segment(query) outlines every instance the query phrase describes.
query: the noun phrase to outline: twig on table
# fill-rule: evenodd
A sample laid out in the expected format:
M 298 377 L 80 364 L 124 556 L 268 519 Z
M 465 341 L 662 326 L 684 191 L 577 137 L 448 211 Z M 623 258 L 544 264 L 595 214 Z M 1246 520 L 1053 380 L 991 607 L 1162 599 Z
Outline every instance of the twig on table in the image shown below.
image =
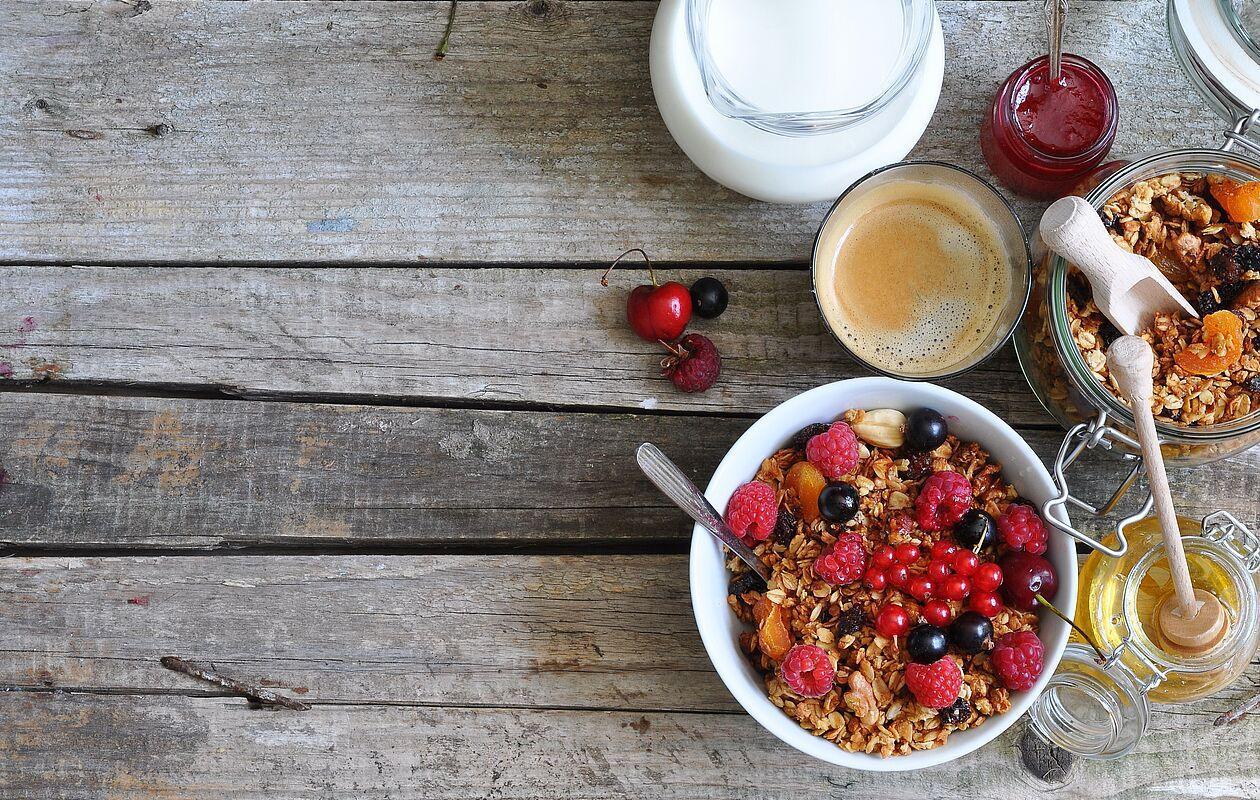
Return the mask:
M 1235 723 L 1248 713 L 1260 707 L 1260 692 L 1250 698 L 1244 701 L 1235 707 L 1216 718 L 1213 724 L 1218 727 Z
M 176 656 L 164 656 L 159 662 L 166 668 L 211 683 L 261 705 L 278 706 L 298 711 L 306 711 L 310 709 L 309 705 L 261 687 L 253 687 L 222 675 L 209 668 L 194 664 Z
M 439 61 L 445 58 L 449 47 L 449 41 L 452 31 L 456 12 L 457 0 L 451 0 L 445 32 L 438 46 L 433 58 Z

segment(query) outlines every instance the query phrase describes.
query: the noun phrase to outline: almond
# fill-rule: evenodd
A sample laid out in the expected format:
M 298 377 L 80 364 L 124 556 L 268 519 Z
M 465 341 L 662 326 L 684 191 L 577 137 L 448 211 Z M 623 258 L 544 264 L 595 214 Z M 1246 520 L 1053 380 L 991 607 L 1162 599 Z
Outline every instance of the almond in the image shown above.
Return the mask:
M 894 409 L 878 409 L 865 412 L 862 417 L 851 424 L 852 431 L 863 441 L 874 446 L 892 449 L 899 448 L 904 444 L 906 417 L 901 411 Z

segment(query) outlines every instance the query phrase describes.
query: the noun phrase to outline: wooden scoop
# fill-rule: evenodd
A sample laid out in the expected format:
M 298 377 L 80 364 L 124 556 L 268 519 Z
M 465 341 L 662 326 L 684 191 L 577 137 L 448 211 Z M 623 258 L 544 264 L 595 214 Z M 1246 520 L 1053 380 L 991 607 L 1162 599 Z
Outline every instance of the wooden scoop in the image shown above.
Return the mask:
M 1094 208 L 1082 198 L 1068 195 L 1054 202 L 1045 212 L 1040 223 L 1041 235 L 1047 246 L 1078 267 L 1090 281 L 1095 305 L 1123 334 L 1135 334 L 1150 324 L 1153 314 L 1158 311 L 1181 311 L 1198 318 L 1198 313 L 1149 259 L 1126 251 L 1114 242 Z
M 1161 531 L 1175 592 L 1160 602 L 1156 611 L 1156 624 L 1161 635 L 1159 644 L 1187 654 L 1202 652 L 1223 640 L 1228 628 L 1228 618 L 1217 596 L 1192 585 L 1151 408 L 1154 353 L 1143 338 L 1126 334 L 1112 343 L 1107 354 L 1109 370 L 1131 407 Z

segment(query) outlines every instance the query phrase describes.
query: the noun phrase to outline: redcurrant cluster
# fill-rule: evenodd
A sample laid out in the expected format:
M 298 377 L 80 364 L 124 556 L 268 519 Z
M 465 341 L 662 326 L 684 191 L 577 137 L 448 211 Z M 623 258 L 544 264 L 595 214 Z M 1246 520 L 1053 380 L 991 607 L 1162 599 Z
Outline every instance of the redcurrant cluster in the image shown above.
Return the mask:
M 932 545 L 925 565 L 920 563 L 922 556 L 919 546 L 907 543 L 877 548 L 872 555 L 865 577 L 866 586 L 877 591 L 891 587 L 909 595 L 921 604 L 921 615 L 926 622 L 944 627 L 954 619 L 954 607 L 951 603 L 965 604 L 967 608 L 992 619 L 1004 606 L 996 593 L 1003 581 L 1002 570 L 996 563 L 988 562 L 982 563 L 975 553 L 947 540 L 941 540 Z M 876 617 L 876 630 L 885 637 L 903 635 L 910 627 L 910 613 L 900 604 L 887 603 Z

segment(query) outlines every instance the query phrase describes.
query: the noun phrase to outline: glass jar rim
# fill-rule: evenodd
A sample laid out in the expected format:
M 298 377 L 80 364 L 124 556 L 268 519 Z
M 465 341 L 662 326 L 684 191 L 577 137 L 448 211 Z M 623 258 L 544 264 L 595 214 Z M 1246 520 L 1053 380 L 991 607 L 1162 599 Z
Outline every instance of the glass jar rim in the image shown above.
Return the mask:
M 1107 114 L 1106 124 L 1095 142 L 1081 152 L 1069 155 L 1051 153 L 1032 143 L 1027 137 L 1015 118 L 1015 104 L 1011 102 L 994 102 L 994 113 L 1002 113 L 1007 126 L 1013 133 L 1019 145 L 1047 164 L 1056 165 L 1069 165 L 1104 156 L 1113 143 L 1118 126 L 1118 98 L 1110 78 L 1093 62 L 1083 57 L 1065 52 L 1062 57 L 1063 62 L 1080 66 L 1100 79 L 1110 101 L 1106 106 Z M 1011 94 L 1039 67 L 1048 62 L 1048 56 L 1043 55 L 1025 64 L 1009 76 L 999 90 L 999 101 L 1006 95 Z
M 1060 256 L 1051 252 L 1047 282 L 1047 300 L 1050 326 L 1056 352 L 1071 381 L 1095 409 L 1106 412 L 1109 418 L 1119 421 L 1122 426 L 1132 430 L 1135 424 L 1129 407 L 1095 377 L 1075 343 L 1066 311 L 1067 262 Z M 1166 168 L 1178 171 L 1197 171 L 1184 162 L 1194 163 L 1194 159 L 1233 159 L 1247 166 L 1260 176 L 1260 162 L 1242 153 L 1209 148 L 1194 149 L 1190 148 L 1158 152 L 1137 160 L 1109 175 L 1084 198 L 1097 209 L 1113 194 L 1136 180 L 1136 176 L 1152 165 L 1165 161 L 1182 162 Z M 1161 441 L 1172 444 L 1200 444 L 1221 441 L 1260 430 L 1260 408 L 1246 416 L 1226 423 L 1198 426 L 1175 425 L 1157 418 L 1154 422 Z
M 686 0 L 686 26 L 688 38 L 707 95 L 714 108 L 725 116 L 743 121 L 761 130 L 785 136 L 806 136 L 843 130 L 869 118 L 900 96 L 919 71 L 926 57 L 935 27 L 936 13 L 935 4 L 929 0 L 897 0 L 905 13 L 900 53 L 886 83 L 871 100 L 853 107 L 810 111 L 772 111 L 764 109 L 749 101 L 731 86 L 713 59 L 705 34 L 708 12 L 713 0 Z

